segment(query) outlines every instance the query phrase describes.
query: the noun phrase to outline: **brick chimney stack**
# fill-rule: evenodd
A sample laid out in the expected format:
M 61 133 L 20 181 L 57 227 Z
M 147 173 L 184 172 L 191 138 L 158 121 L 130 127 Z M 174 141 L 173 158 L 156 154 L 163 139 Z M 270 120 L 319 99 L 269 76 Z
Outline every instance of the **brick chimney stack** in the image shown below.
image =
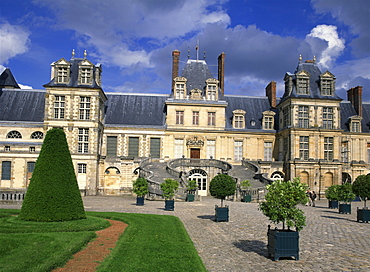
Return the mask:
M 362 86 L 359 86 L 352 88 L 347 91 L 348 100 L 350 101 L 359 116 L 362 116 Z
M 270 104 L 271 108 L 276 108 L 276 83 L 275 81 L 271 81 L 266 87 L 265 89 L 266 91 L 266 96 L 268 97 Z
M 225 58 L 225 54 L 224 52 L 220 54 L 218 58 L 218 73 L 219 87 L 221 90 L 222 95 L 224 95 L 224 66 Z
M 179 69 L 179 65 L 180 51 L 178 50 L 174 50 L 172 53 L 173 62 L 172 65 L 172 90 L 174 90 L 174 78 L 178 77 Z

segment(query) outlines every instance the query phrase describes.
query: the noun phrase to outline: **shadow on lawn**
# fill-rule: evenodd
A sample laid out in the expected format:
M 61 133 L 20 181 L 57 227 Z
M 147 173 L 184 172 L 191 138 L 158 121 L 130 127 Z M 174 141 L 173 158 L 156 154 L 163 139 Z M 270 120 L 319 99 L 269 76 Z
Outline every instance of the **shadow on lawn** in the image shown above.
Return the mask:
M 238 248 L 245 252 L 254 252 L 264 257 L 268 258 L 267 248 L 267 244 L 258 240 L 239 240 L 238 242 L 234 242 L 233 245 Z

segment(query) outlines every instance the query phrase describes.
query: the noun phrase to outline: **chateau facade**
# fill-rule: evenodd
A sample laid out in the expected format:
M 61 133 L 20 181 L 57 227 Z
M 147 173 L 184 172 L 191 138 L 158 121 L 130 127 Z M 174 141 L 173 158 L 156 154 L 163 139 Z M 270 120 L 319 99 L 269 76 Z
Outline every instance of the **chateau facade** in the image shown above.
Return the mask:
M 203 160 L 217 160 L 236 166 L 249 161 L 270 179 L 287 179 L 299 178 L 322 196 L 329 185 L 355 181 L 356 176 L 370 173 L 370 103 L 362 103 L 362 87 L 358 86 L 348 90 L 348 102 L 337 96 L 335 89 L 335 76 L 328 71 L 320 71 L 315 60 L 302 62 L 301 58 L 295 71 L 284 76 L 285 92 L 281 98 L 276 98 L 276 83 L 271 81 L 266 88 L 266 96 L 225 95 L 224 84 L 224 71 L 225 53 L 218 57 L 218 78 L 213 77 L 205 60 L 188 59 L 180 76 L 180 52 L 176 50 L 172 52 L 172 86 L 168 94 L 120 93 L 105 93 L 101 85 L 102 66 L 91 63 L 86 57 L 82 58 L 61 59 L 51 64 L 51 80 L 40 89 L 20 89 L 10 70 L 6 69 L 0 77 L 0 190 L 26 190 L 45 134 L 51 127 L 60 127 L 64 129 L 70 149 L 80 190 L 89 195 L 118 195 L 130 192 L 138 169 L 145 157 L 164 163 L 180 158 Z M 209 181 L 216 173 L 207 168 L 196 167 L 194 173 L 203 177 L 199 183 L 199 194 L 207 196 Z

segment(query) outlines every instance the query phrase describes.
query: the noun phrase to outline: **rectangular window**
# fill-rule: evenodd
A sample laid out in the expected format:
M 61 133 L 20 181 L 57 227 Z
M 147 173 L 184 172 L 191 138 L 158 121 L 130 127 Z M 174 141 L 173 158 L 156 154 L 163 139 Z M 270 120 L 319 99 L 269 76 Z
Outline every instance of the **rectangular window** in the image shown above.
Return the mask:
M 153 158 L 160 158 L 161 144 L 160 146 L 161 140 L 160 138 L 150 138 L 150 156 Z
M 360 122 L 354 121 L 352 121 L 351 124 L 351 132 L 360 132 Z
M 289 108 L 285 108 L 283 111 L 283 127 L 287 127 L 290 126 L 290 113 Z
M 332 161 L 333 159 L 333 137 L 324 137 L 324 160 Z
M 214 160 L 215 156 L 215 140 L 207 140 L 207 146 L 206 153 L 207 159 L 213 158 Z
M 215 126 L 215 114 L 217 113 L 213 112 L 208 112 L 208 125 L 211 126 Z
M 68 83 L 68 68 L 66 67 L 59 67 L 58 70 L 57 79 L 59 84 L 60 83 Z
M 89 68 L 81 68 L 80 71 L 80 79 L 81 79 L 80 83 L 83 84 L 91 84 L 91 69 Z
M 90 97 L 80 97 L 79 114 L 79 118 L 82 120 L 89 120 L 90 118 L 90 109 L 91 105 L 90 101 Z
M 243 142 L 241 141 L 235 141 L 234 144 L 234 159 L 235 161 L 239 161 L 242 160 L 243 156 Z
M 211 100 L 216 100 L 216 86 L 214 85 L 209 85 L 207 86 L 208 92 L 208 98 L 206 99 Z
M 64 119 L 65 109 L 65 96 L 55 96 L 54 107 L 54 118 L 59 119 Z
M 27 172 L 29 173 L 33 173 L 35 166 L 35 162 L 27 162 Z
M 78 153 L 88 153 L 89 137 L 89 129 L 87 128 L 79 128 L 78 133 Z
M 268 130 L 272 130 L 273 128 L 273 117 L 271 116 L 265 116 L 264 119 L 264 129 Z
M 174 150 L 174 157 L 177 158 L 181 158 L 183 156 L 184 140 L 182 139 L 175 139 Z
M 139 137 L 129 137 L 128 155 L 130 157 L 138 157 L 139 155 Z
M 35 147 L 30 147 L 29 149 L 30 153 L 34 153 L 36 151 Z
M 299 106 L 298 109 L 298 127 L 301 128 L 308 128 L 309 126 L 309 110 L 308 106 Z
M 235 115 L 234 118 L 234 128 L 238 128 L 240 129 L 244 128 L 244 116 L 240 115 Z
M 300 136 L 300 140 L 299 155 L 301 160 L 308 160 L 309 158 L 309 136 Z
M 10 152 L 11 150 L 10 146 L 5 146 L 4 149 L 5 152 Z
M 264 160 L 267 161 L 272 161 L 272 142 L 265 142 L 264 145 Z
M 117 156 L 117 136 L 107 136 L 107 156 Z
M 348 142 L 346 141 L 341 143 L 341 154 L 342 162 L 348 162 L 349 149 L 348 148 Z M 369 153 L 369 148 L 368 150 L 368 155 Z
M 79 163 L 78 166 L 78 173 L 86 174 L 87 172 L 87 164 L 83 163 Z
M 176 111 L 176 124 L 181 125 L 185 124 L 184 123 L 184 111 Z
M 193 111 L 193 123 L 192 121 L 193 125 L 199 125 L 199 111 Z
M 321 79 L 321 91 L 322 95 L 327 96 L 331 96 L 333 95 L 332 80 L 325 79 Z
M 185 85 L 181 83 L 182 84 L 176 84 L 176 88 L 175 97 L 177 99 L 183 99 L 184 97 L 184 89 L 185 89 L 184 87 Z
M 323 109 L 323 128 L 326 129 L 332 129 L 333 127 L 333 108 L 329 108 L 325 107 Z
M 9 161 L 4 161 L 2 162 L 2 166 L 1 179 L 4 180 L 10 180 L 11 178 L 11 162 Z
M 305 95 L 309 94 L 309 88 L 308 90 L 309 85 L 308 80 L 307 78 L 299 78 L 297 79 L 298 85 L 297 83 L 298 87 L 298 94 L 302 94 Z

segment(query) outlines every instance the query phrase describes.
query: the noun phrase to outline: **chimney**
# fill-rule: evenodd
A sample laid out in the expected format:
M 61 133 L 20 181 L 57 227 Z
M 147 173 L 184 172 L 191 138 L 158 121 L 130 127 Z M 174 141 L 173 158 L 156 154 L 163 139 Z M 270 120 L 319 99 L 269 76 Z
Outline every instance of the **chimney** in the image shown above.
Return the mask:
M 347 91 L 348 100 L 350 101 L 359 116 L 362 116 L 362 86 L 359 86 L 352 88 Z
M 266 96 L 268 97 L 270 104 L 271 108 L 276 108 L 276 83 L 275 81 L 271 81 L 266 87 L 265 89 L 266 91 Z
M 178 77 L 179 68 L 179 64 L 180 52 L 179 50 L 174 50 L 172 53 L 173 62 L 172 63 L 172 90 L 174 90 L 174 78 Z
M 219 87 L 221 90 L 222 95 L 224 95 L 224 66 L 225 58 L 225 54 L 224 52 L 220 54 L 218 58 L 218 73 Z

